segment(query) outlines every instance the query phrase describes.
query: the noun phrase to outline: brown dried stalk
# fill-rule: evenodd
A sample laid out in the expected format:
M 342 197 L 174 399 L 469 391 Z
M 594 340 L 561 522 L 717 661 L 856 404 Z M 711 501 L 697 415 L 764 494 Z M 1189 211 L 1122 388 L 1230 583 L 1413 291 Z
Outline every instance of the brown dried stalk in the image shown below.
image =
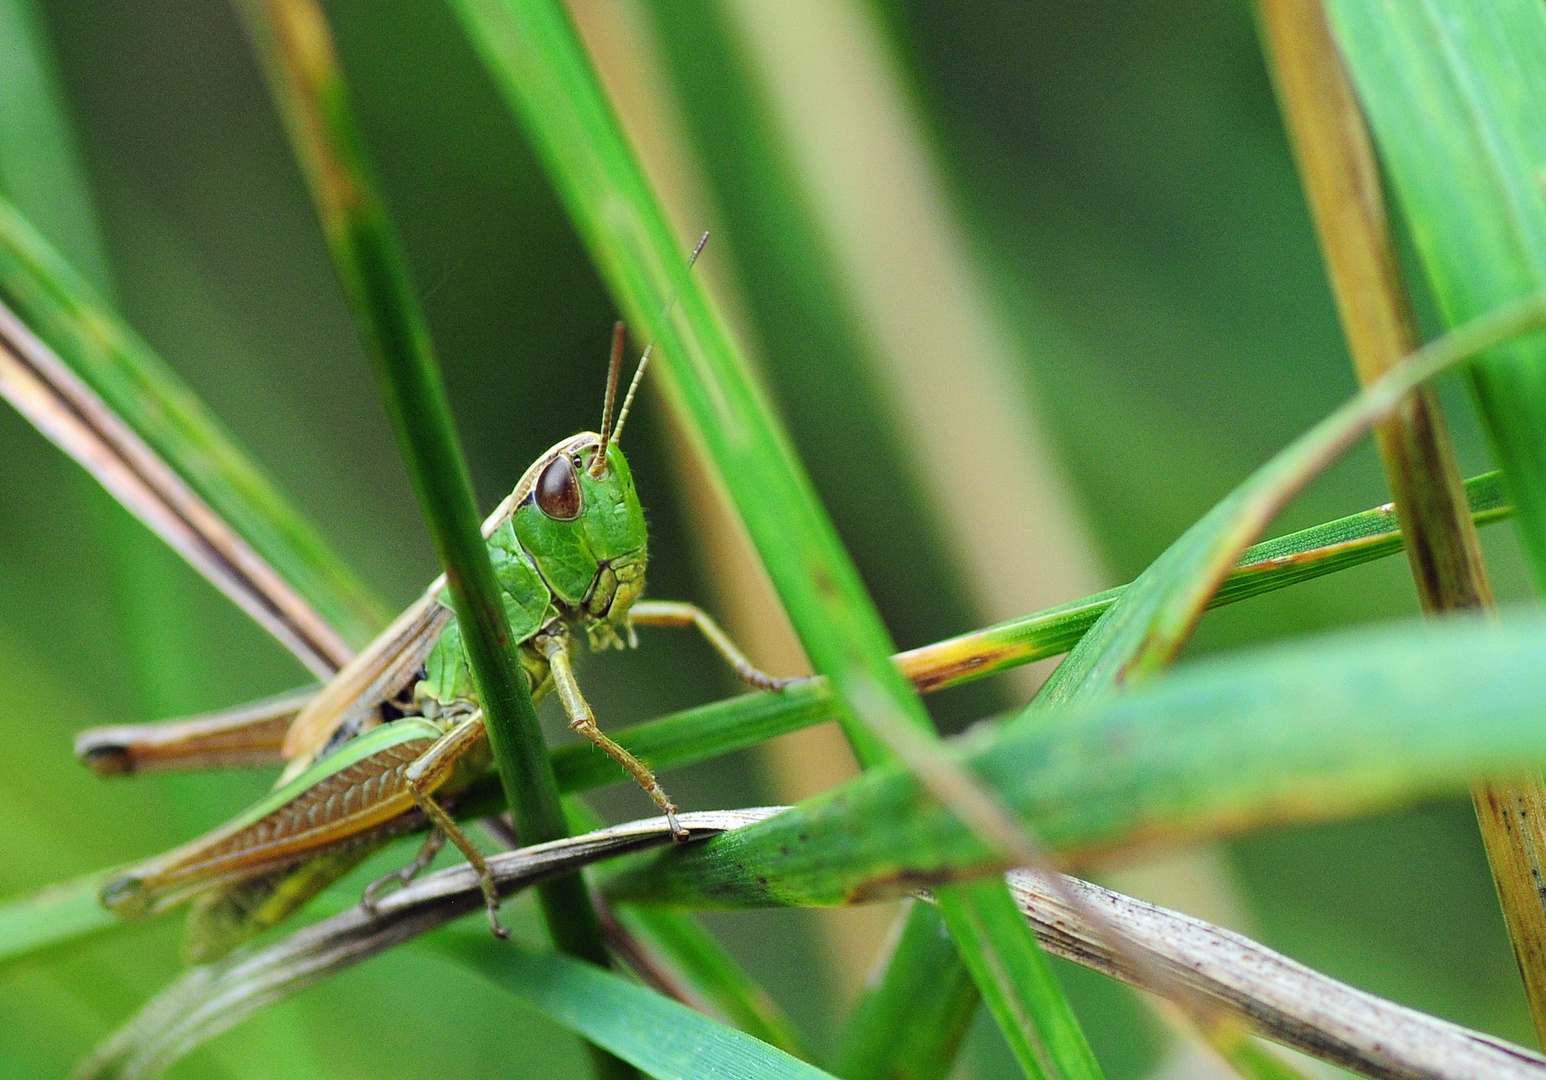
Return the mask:
M 1007 877 L 1013 893 L 1047 949 L 1083 965 L 1154 991 L 1181 987 L 1237 1019 L 1262 1036 L 1364 1074 L 1389 1080 L 1546 1080 L 1546 1059 L 1528 1050 L 1384 1000 L 1331 979 L 1228 930 L 1064 875 L 1056 888 L 1030 871 L 1013 871 Z M 482 907 L 474 871 L 462 864 L 436 873 L 382 899 L 375 919 L 356 906 L 269 946 L 245 950 L 214 965 L 194 969 L 149 1003 L 117 1036 L 81 1067 L 79 1078 L 152 1076 L 187 1052 L 260 1009 L 341 970 Z M 605 858 L 670 842 L 671 832 L 660 818 L 653 818 L 490 857 L 489 862 L 504 894 Z M 679 820 L 698 836 L 763 821 L 781 808 L 684 814 Z M 1070 893 L 1125 935 L 1123 950 L 1113 950 L 1080 913 L 1060 898 Z M 1162 971 L 1164 986 L 1147 985 L 1152 971 Z M 1135 950 L 1142 960 L 1136 966 L 1128 955 Z

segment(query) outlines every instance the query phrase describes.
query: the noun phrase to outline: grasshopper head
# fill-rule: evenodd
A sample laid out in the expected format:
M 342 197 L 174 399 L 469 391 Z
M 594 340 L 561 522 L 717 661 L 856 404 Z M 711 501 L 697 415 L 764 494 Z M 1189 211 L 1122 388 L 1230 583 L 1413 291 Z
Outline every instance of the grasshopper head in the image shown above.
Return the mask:
M 514 528 L 524 550 L 529 553 L 560 605 L 586 623 L 619 624 L 643 588 L 647 549 L 647 534 L 642 510 L 625 456 L 615 442 L 604 445 L 599 435 L 585 433 L 556 446 L 532 467 L 530 489 L 514 511 Z
M 616 628 L 626 626 L 628 611 L 644 589 L 647 539 L 643 513 L 625 457 L 619 447 L 624 425 L 655 344 L 646 347 L 614 421 L 614 411 L 626 334 L 622 321 L 615 324 L 600 434 L 583 433 L 552 448 L 530 468 L 517 489 L 514 528 L 524 550 L 532 557 L 559 606 L 588 629 L 593 648 L 617 642 Z M 690 268 L 708 239 L 705 233 L 688 262 Z

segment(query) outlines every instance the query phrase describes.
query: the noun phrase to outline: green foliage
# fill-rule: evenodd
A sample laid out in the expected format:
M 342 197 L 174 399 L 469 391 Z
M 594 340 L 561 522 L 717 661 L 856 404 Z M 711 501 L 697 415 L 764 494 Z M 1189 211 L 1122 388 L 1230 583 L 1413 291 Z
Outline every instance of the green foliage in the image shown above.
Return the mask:
M 692 914 L 666 908 L 646 906 L 620 906 L 611 912 L 625 934 L 631 935 L 650 963 L 667 965 L 668 978 L 679 981 L 685 991 L 742 1031 L 792 1055 L 810 1061 L 811 1053 L 783 1011 L 767 992 Z M 565 805 L 572 830 L 577 833 L 603 827 L 605 822 L 585 803 L 571 798 Z
M 654 1077 L 701 1076 L 735 1076 L 758 1080 L 820 1080 L 831 1075 L 737 1031 L 718 1025 L 698 1012 L 581 963 L 554 954 L 538 953 L 520 947 L 494 948 L 487 940 L 460 933 L 448 935 L 442 947 L 458 960 L 498 986 L 533 1003 L 540 1010 Z
M 1546 643 L 1546 623 L 1532 616 L 1497 625 L 1456 620 L 1441 627 L 1356 631 L 1204 663 L 1104 702 L 1018 718 L 970 738 L 957 750 L 976 776 L 1068 860 L 1090 860 L 1158 836 L 1218 835 L 1275 822 L 1310 821 L 1402 805 L 1464 790 L 1470 777 L 1503 775 L 1546 754 L 1546 736 L 1534 731 L 1544 700 L 1529 662 Z M 652 860 L 612 886 L 616 897 L 720 906 L 852 903 L 1003 865 L 993 851 L 942 808 L 922 799 L 918 782 L 892 764 L 770 820 Z
M 344 140 L 380 170 L 365 220 L 326 219 L 349 286 L 341 294 L 236 24 L 227 15 L 0 0 L 0 185 L 47 240 L 8 210 L 0 220 L 0 292 L 351 640 L 365 639 L 380 613 L 321 537 L 399 602 L 435 572 L 363 371 L 351 301 L 375 348 L 423 361 L 431 331 L 446 362 L 447 397 L 419 387 L 387 398 L 400 430 L 441 440 L 414 475 L 421 494 L 450 481 L 466 556 L 472 475 L 488 504 L 546 444 L 595 423 L 612 302 L 660 348 L 658 378 L 689 440 L 713 461 L 823 680 L 722 701 L 711 657 L 675 639 L 581 671 L 605 727 L 660 767 L 686 808 L 771 801 L 758 766 L 731 752 L 836 717 L 872 772 L 762 826 L 627 867 L 613 892 L 704 906 L 831 904 L 995 867 L 1002 858 L 960 826 L 885 751 L 884 724 L 927 720 L 888 654 L 958 633 L 936 678 L 935 718 L 948 730 L 1001 710 L 1010 692 L 980 679 L 1077 646 L 1044 706 L 1167 664 L 1209 604 L 1200 649 L 1387 615 L 1411 606 L 1397 565 L 1339 573 L 1399 549 L 1388 510 L 1365 512 L 1237 554 L 1280 507 L 1290 484 L 1267 484 L 1203 512 L 1256 463 L 1331 410 L 1351 386 L 1244 11 L 1207 1 L 1147 12 L 996 6 L 877 5 L 908 95 L 888 107 L 918 113 L 1014 360 L 1011 380 L 1038 385 L 1055 446 L 1113 564 L 1134 576 L 1194 519 L 1201 523 L 1135 583 L 979 631 L 953 538 L 914 470 L 915 445 L 873 363 L 878 333 L 855 313 L 865 285 L 837 252 L 733 5 L 632 5 L 632 36 L 680 99 L 688 173 L 718 234 L 706 261 L 737 332 L 681 268 L 687 241 L 669 228 L 556 3 L 492 0 L 329 5 L 359 125 Z M 1404 828 L 1422 834 L 1405 859 L 1345 854 L 1339 833 L 1292 827 L 1460 795 L 1474 776 L 1546 757 L 1532 675 L 1546 636 L 1531 617 L 1496 626 L 1364 631 L 1188 666 L 1129 693 L 987 728 L 950 750 L 1053 846 L 1078 859 L 1152 839 L 1258 830 L 1241 867 L 1262 932 L 1397 996 L 1524 1039 L 1512 970 L 1470 834 L 1412 818 L 1364 821 L 1369 853 Z M 623 904 L 618 919 L 742 1036 L 625 981 L 544 952 L 497 949 L 466 926 L 427 949 L 402 949 L 240 1027 L 179 1068 L 190 1075 L 579 1075 L 585 1068 L 562 1026 L 654 1074 L 825 1075 L 755 1039 L 857 1076 L 946 1074 L 975 1006 L 957 943 L 1026 1070 L 1055 1045 L 1066 1076 L 1097 1073 L 1034 943 L 996 884 L 947 895 L 953 942 L 934 908 L 914 907 L 888 971 L 846 1021 L 825 975 L 831 951 L 791 922 L 712 922 L 728 952 L 685 912 Z M 104 786 L 65 760 L 68 729 L 156 712 L 228 705 L 294 679 L 294 667 L 176 565 L 141 573 L 120 514 L 69 492 L 77 477 L 8 415 L 0 418 L 0 559 L 0 654 L 20 691 L 1 786 L 0 974 L 0 1074 L 60 1073 L 173 975 L 172 927 L 123 930 L 90 902 L 104 866 L 166 848 L 228 817 L 263 790 L 263 777 L 154 778 Z M 1430 0 L 1406 7 L 1331 4 L 1422 268 L 1451 327 L 1534 291 L 1540 112 L 1519 95 L 1546 23 L 1524 0 L 1482 11 Z M 1473 379 L 1532 553 L 1541 532 L 1532 339 L 1496 347 Z M 644 399 L 628 447 L 650 515 L 652 597 L 699 593 L 692 523 L 669 496 L 671 430 Z M 1287 511 L 1299 526 L 1383 499 L 1366 454 L 1335 470 Z M 1293 875 L 1337 857 L 1353 860 L 1391 908 L 1334 910 Z M 620 780 L 616 767 L 584 746 L 552 752 L 558 785 L 574 793 Z M 1488 549 L 1504 595 L 1520 592 L 1519 557 L 1503 538 Z M 1074 999 L 1099 1051 L 1123 1012 Z M 1508 513 L 1495 476 L 1471 484 L 1479 522 Z M 1420 967 L 1414 956 L 1463 941 L 1473 963 Z M 406 856 L 398 847 L 341 887 L 339 903 Z M 1141 1071 L 1143 1051 L 1101 1061 L 1114 1079 Z M 335 71 L 320 96 L 335 122 L 344 97 Z M 1468 469 L 1487 467 L 1480 439 L 1460 433 Z M 977 1050 L 973 1076 L 1015 1068 Z M 134 693 L 130 673 L 163 678 L 161 691 Z M 1008 537 L 1005 562 L 1039 557 Z M 1412 866 L 1447 869 L 1409 889 Z M 471 470 L 456 460 L 454 407 Z
M 445 572 L 461 639 L 475 679 L 489 745 L 513 820 L 524 840 L 539 843 L 567 836 L 567 826 L 526 677 L 483 536 L 470 479 L 426 321 L 415 294 L 401 245 L 375 184 L 321 7 L 310 0 L 294 0 L 268 5 L 253 0 L 243 10 L 300 163 L 308 177 L 321 222 L 372 360 L 413 486 Z M 551 939 L 562 951 L 606 968 L 610 962 L 584 881 L 574 874 L 538 886 Z M 603 1053 L 596 1054 L 598 1076 L 628 1077 L 630 1071 Z
M 1027 931 L 1024 917 L 1001 882 L 991 877 L 962 886 L 939 889 L 937 902 L 961 958 L 1015 1056 L 1028 1075 L 1101 1077 L 1102 1071 L 1045 954 Z
M 0 200 L 0 296 L 247 541 L 266 558 L 354 645 L 363 645 L 385 621 L 380 605 L 211 414 L 201 401 L 132 329 L 128 328 L 14 208 Z
M 775 414 L 725 324 L 672 258 L 678 246 L 560 5 L 543 0 L 507 4 L 501 0 L 472 0 L 458 5 L 493 74 L 542 153 L 567 207 L 624 310 L 658 342 L 681 420 L 712 462 L 755 546 L 807 655 L 831 685 L 840 723 L 861 766 L 870 767 L 899 754 L 906 731 L 934 732 L 920 699 L 890 660 L 893 642 Z M 1024 1068 L 1033 1075 L 1095 1077 L 1101 1075 L 1070 1009 L 1042 959 L 1034 936 L 1022 920 L 970 920 L 964 902 L 958 919 L 946 913 L 956 937 L 971 939 L 978 954 L 995 958 L 978 971 L 1044 975 L 1035 1001 L 996 1011 Z M 1013 908 L 1003 884 L 980 886 L 997 892 L 999 912 Z M 999 985 L 999 1000 L 1015 997 L 1016 987 Z M 681 311 L 680 323 L 653 314 Z
M 812 1055 L 786 1016 L 761 985 L 688 913 L 652 906 L 622 906 L 615 913 L 623 928 L 667 959 L 675 971 L 712 1011 L 721 1015 L 736 1028 L 794 1056 L 810 1060 Z
M 850 1012 L 835 1067 L 847 1080 L 868 1080 L 899 1075 L 923 1080 L 944 1077 L 952 1067 L 981 998 L 937 908 L 927 904 L 912 902 L 890 955 L 886 957 L 886 977 L 871 984 Z

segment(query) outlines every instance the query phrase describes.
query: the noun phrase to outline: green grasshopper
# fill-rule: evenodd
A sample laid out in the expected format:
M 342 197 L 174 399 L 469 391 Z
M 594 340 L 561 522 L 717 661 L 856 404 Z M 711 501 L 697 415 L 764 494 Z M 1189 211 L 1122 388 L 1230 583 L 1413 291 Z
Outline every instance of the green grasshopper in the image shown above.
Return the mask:
M 313 697 L 288 696 L 210 718 L 88 731 L 77 740 L 77 754 L 103 775 L 164 767 L 250 762 L 280 756 L 288 763 L 274 791 L 246 812 L 202 837 L 113 877 L 100 890 L 103 904 L 127 918 L 143 917 L 195 897 L 188 950 L 195 959 L 210 960 L 281 919 L 392 838 L 428 821 L 430 834 L 412 863 L 367 887 L 363 903 L 370 908 L 382 887 L 411 880 L 449 838 L 478 872 L 492 930 L 502 938 L 493 879 L 485 860 L 445 808 L 492 765 L 474 681 L 442 578 Z M 642 601 L 648 544 L 643 513 L 619 439 L 651 350 L 647 347 L 612 426 L 624 335 L 621 322 L 615 329 L 601 432 L 576 434 L 542 453 L 483 526 L 506 611 L 535 700 L 555 689 L 572 727 L 619 763 L 654 800 L 679 840 L 687 835 L 651 769 L 601 732 L 571 670 L 571 636 L 583 631 L 593 651 L 636 644 L 635 626 L 696 626 L 745 681 L 763 689 L 785 685 L 756 669 L 706 613 L 692 604 Z

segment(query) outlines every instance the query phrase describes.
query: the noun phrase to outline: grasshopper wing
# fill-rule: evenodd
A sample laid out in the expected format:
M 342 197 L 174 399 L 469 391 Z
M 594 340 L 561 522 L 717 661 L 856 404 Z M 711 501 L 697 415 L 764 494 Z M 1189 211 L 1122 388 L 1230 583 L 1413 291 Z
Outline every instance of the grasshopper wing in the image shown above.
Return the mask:
M 92 728 L 80 733 L 75 740 L 75 755 L 100 776 L 109 776 L 151 771 L 211 768 L 280 763 L 282 742 L 295 717 L 320 691 L 312 686 L 215 713 L 149 723 Z
M 130 919 L 155 913 L 211 888 L 235 885 L 285 870 L 321 854 L 329 854 L 395 834 L 411 825 L 415 804 L 404 777 L 407 766 L 441 737 L 440 728 L 424 719 L 406 718 L 364 734 L 278 789 L 233 821 L 183 846 L 132 868 L 108 881 L 101 890 L 104 905 Z
M 444 584 L 440 577 L 420 600 L 403 612 L 396 620 L 298 712 L 285 737 L 282 753 L 289 763 L 280 782 L 285 783 L 311 766 L 336 733 L 342 730 L 363 731 L 374 724 L 379 706 L 412 684 L 440 633 L 450 621 L 453 613 L 436 599 Z

